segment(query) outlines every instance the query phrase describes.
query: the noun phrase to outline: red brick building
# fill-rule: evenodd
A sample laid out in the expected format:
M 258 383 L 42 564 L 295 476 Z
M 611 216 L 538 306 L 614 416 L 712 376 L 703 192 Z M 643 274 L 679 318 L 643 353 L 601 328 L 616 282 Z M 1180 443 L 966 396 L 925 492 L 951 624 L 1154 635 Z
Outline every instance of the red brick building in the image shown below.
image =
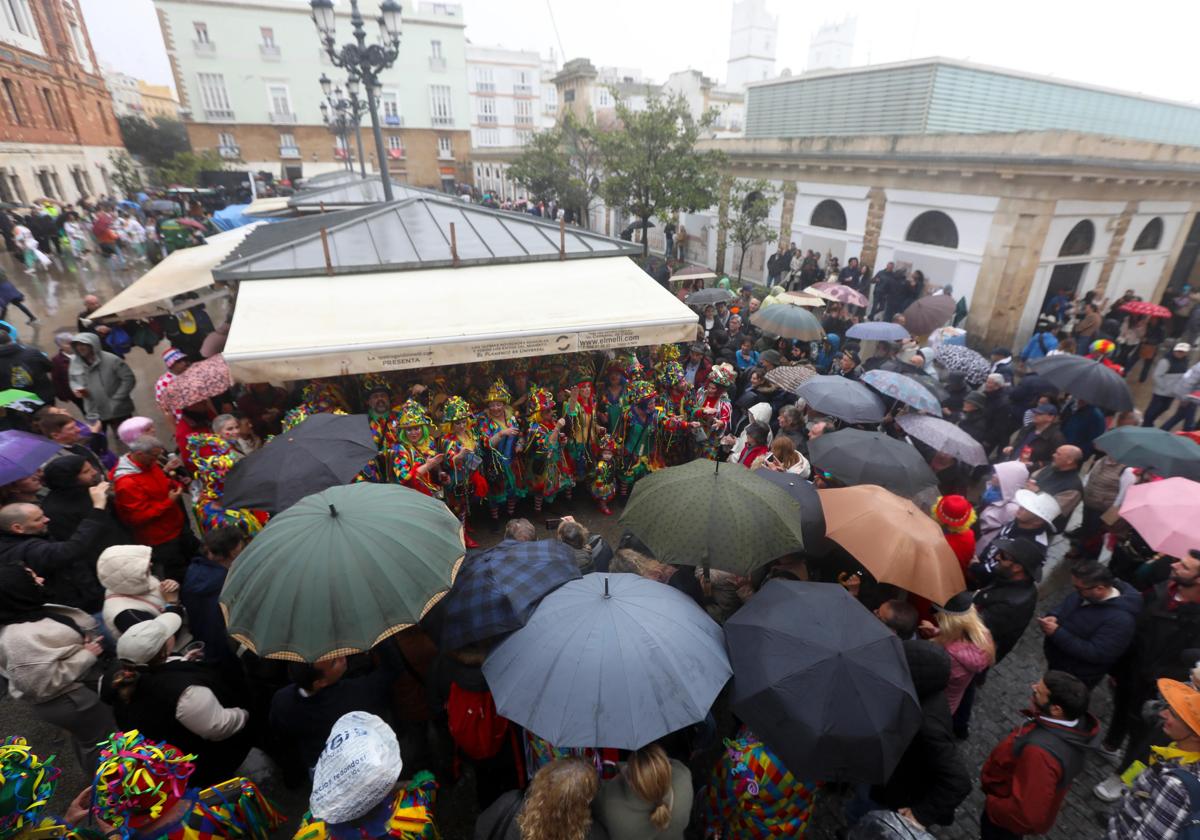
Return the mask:
M 101 76 L 78 0 L 0 0 L 0 199 L 22 203 L 42 195 L 73 202 L 84 196 L 112 192 L 110 152 L 123 148 L 111 99 Z

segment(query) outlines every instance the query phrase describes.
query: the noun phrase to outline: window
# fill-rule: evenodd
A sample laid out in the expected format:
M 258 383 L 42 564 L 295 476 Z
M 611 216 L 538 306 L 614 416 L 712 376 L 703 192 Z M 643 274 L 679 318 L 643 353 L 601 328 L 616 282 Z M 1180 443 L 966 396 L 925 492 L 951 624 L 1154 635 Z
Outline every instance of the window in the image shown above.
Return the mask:
M 74 22 L 69 22 L 69 28 L 73 47 L 79 62 L 84 68 L 90 72 L 94 71 L 94 66 L 81 29 L 78 24 Z
M 610 92 L 607 88 L 601 87 L 597 89 L 597 103 L 599 107 L 612 107 L 612 98 Z
M 400 116 L 399 99 L 397 91 L 384 91 L 380 97 L 380 108 L 384 124 L 390 126 L 399 126 L 403 124 Z
M 818 203 L 814 209 L 809 222 L 812 226 L 838 230 L 847 230 L 847 222 L 844 210 L 839 202 L 827 199 Z
M 17 92 L 14 83 L 8 79 L 3 79 L 2 82 L 5 94 L 5 98 L 13 116 L 14 122 L 18 125 L 24 125 L 21 109 L 18 104 Z
M 280 156 L 288 158 L 296 158 L 300 156 L 300 152 L 293 133 L 280 133 L 279 138 Z
M 295 147 L 296 145 L 294 134 L 290 133 L 280 133 L 279 139 L 280 146 L 285 147 Z
M 479 99 L 479 111 L 477 119 L 480 125 L 496 125 L 498 121 L 496 113 L 496 103 L 494 99 L 488 98 Z
M 494 76 L 492 68 L 477 67 L 476 70 L 476 90 L 480 93 L 491 93 L 495 91 Z
M 518 145 L 525 145 L 531 142 L 533 135 L 531 131 L 523 130 L 519 130 L 515 132 Z
M 435 59 L 443 59 L 442 44 L 441 40 L 431 40 L 430 44 L 431 48 L 431 57 Z
M 233 114 L 222 74 L 212 73 L 197 73 L 200 88 L 201 100 L 205 115 L 211 118 L 232 118 Z
M 218 132 L 218 145 L 220 148 L 233 149 L 237 147 L 236 139 L 231 132 Z
M 37 32 L 27 0 L 2 0 L 2 6 L 5 18 L 9 29 L 27 37 L 36 38 Z
M 518 125 L 531 125 L 533 121 L 533 112 L 532 101 L 528 100 L 514 100 L 514 122 Z
M 479 147 L 491 147 L 499 145 L 499 133 L 497 129 L 480 129 L 477 134 Z
M 47 116 L 51 126 L 57 129 L 61 127 L 56 109 L 53 100 L 52 93 L 49 88 L 42 88 L 42 95 L 47 112 Z
M 958 232 L 953 220 L 946 214 L 940 211 L 927 211 L 917 216 L 910 225 L 905 237 L 907 241 L 949 248 L 958 248 Z
M 1159 247 L 1163 236 L 1164 228 L 1162 217 L 1155 217 L 1145 225 L 1138 237 L 1132 249 L 1134 251 L 1139 251 L 1154 250 Z
M 401 137 L 393 134 L 388 136 L 387 140 L 389 150 L 401 150 L 402 146 Z
M 111 108 L 107 106 L 104 100 L 97 100 L 97 106 L 101 123 L 107 133 L 112 134 L 113 128 L 110 122 L 111 112 Z
M 292 113 L 288 89 L 286 85 L 276 84 L 268 85 L 268 96 L 270 105 L 271 113 L 280 116 L 290 116 Z
M 1077 223 L 1066 236 L 1059 251 L 1058 257 L 1077 256 L 1084 256 L 1090 253 L 1094 243 L 1095 231 L 1094 223 L 1086 219 Z
M 451 87 L 444 85 L 430 85 L 431 121 L 434 126 L 454 125 L 451 102 Z
M 267 47 L 275 47 L 278 45 L 275 42 L 273 28 L 269 27 L 260 27 L 261 45 Z
M 438 157 L 444 159 L 449 159 L 453 157 L 453 154 L 451 138 L 447 136 L 438 136 Z
M 571 103 L 575 101 L 575 90 L 572 88 L 564 91 L 563 101 L 567 103 Z
M 80 168 L 76 167 L 71 170 L 72 179 L 77 192 L 81 196 L 87 195 L 89 194 L 84 182 L 84 173 Z
M 194 22 L 195 41 L 199 44 L 211 44 L 206 23 L 200 22 Z

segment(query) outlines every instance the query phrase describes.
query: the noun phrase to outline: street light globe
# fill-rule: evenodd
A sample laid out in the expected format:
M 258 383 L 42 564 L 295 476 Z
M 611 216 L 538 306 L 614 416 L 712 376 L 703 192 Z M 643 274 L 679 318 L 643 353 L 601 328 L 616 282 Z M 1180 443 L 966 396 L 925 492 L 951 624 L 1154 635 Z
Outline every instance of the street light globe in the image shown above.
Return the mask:
M 360 84 L 357 77 L 352 76 L 347 79 L 346 88 L 349 94 L 353 97 L 357 97 L 360 89 Z
M 335 31 L 335 12 L 332 0 L 310 0 L 310 7 L 313 20 L 320 34 L 325 37 L 332 38 Z
M 383 0 L 380 7 L 381 15 L 380 21 L 383 28 L 393 42 L 398 41 L 401 33 L 401 24 L 402 6 L 395 0 Z
M 332 90 L 332 81 L 326 74 L 322 73 L 319 82 L 323 95 L 329 96 Z

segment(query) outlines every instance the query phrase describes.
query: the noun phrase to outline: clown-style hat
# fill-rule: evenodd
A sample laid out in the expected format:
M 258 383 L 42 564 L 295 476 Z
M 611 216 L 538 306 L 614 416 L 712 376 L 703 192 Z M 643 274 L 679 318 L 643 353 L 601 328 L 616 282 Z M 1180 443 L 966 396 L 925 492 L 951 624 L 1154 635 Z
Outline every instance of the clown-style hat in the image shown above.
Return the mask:
M 423 407 L 416 400 L 409 399 L 402 406 L 395 425 L 399 428 L 411 428 L 430 425 L 430 421 Z
M 659 365 L 680 360 L 681 354 L 679 347 L 675 344 L 664 344 L 659 346 L 657 354 L 657 360 Z
M 505 384 L 501 379 L 496 379 L 489 388 L 485 396 L 486 403 L 497 402 L 502 402 L 506 404 L 511 402 L 511 394 Z
M 448 398 L 443 407 L 443 421 L 447 423 L 451 423 L 470 418 L 472 413 L 469 405 L 465 399 L 460 396 L 455 395 Z
M 581 354 L 575 357 L 572 362 L 569 375 L 569 383 L 572 385 L 586 381 L 590 381 L 594 379 L 596 375 L 595 364 L 589 356 Z
M 736 374 L 733 367 L 727 363 L 722 363 L 713 367 L 710 372 L 707 381 L 720 388 L 727 389 L 732 386 L 736 378 Z
M 1105 356 L 1111 354 L 1116 348 L 1115 343 L 1107 339 L 1098 339 L 1091 344 L 1090 349 L 1092 353 L 1096 353 Z
M 630 354 L 626 361 L 625 374 L 627 379 L 634 381 L 645 379 L 645 369 L 643 365 L 636 355 Z
M 629 388 L 629 397 L 631 402 L 636 403 L 655 397 L 657 393 L 652 383 L 645 380 L 639 380 L 632 383 Z
M 377 373 L 369 373 L 360 376 L 359 381 L 360 387 L 364 396 L 368 396 L 380 391 L 387 393 L 390 397 L 392 390 L 391 384 L 384 375 Z
M 944 528 L 952 533 L 961 533 L 966 531 L 972 526 L 976 519 L 975 510 L 967 499 L 960 495 L 950 495 L 939 497 L 931 509 L 932 515 Z
M 554 410 L 555 402 L 553 394 L 547 389 L 543 388 L 537 388 L 531 393 L 530 403 L 534 413 L 540 413 Z
M 54 755 L 43 761 L 32 752 L 24 738 L 8 737 L 0 745 L 0 838 L 7 838 L 22 834 L 29 828 L 36 827 L 42 810 L 53 795 L 61 771 L 50 764 L 54 759 Z
M 616 444 L 613 438 L 610 434 L 605 433 L 600 438 L 598 442 L 598 449 L 601 451 L 615 451 L 616 447 Z
M 663 364 L 658 371 L 657 377 L 660 385 L 667 389 L 674 388 L 680 381 L 684 381 L 685 377 L 685 373 L 681 364 L 676 361 L 671 361 Z
M 148 741 L 136 730 L 114 733 L 109 740 L 101 745 L 101 760 L 94 779 L 92 812 L 96 817 L 120 830 L 123 836 L 129 836 L 131 831 L 156 821 L 185 795 L 188 780 L 195 768 L 195 756 L 185 754 L 176 747 L 165 743 Z

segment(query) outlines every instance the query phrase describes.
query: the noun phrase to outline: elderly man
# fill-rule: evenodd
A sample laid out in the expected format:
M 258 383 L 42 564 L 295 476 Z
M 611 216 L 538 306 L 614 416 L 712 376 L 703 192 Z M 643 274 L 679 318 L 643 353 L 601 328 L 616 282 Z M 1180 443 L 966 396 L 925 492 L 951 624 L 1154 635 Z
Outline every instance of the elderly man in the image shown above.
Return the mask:
M 690 345 L 688 357 L 684 360 L 684 377 L 690 386 L 696 389 L 703 388 L 706 382 L 713 363 L 707 356 L 708 348 L 703 342 L 697 342 Z
M 109 327 L 103 324 L 94 325 L 91 319 L 91 314 L 100 308 L 101 302 L 97 296 L 89 294 L 83 298 L 84 310 L 77 316 L 77 331 L 94 333 L 101 336 L 107 335 L 110 331 Z
M 1053 523 L 1057 530 L 1061 531 L 1082 498 L 1083 484 L 1080 474 L 1083 455 L 1079 447 L 1069 444 L 1065 444 L 1056 448 L 1051 457 L 1050 464 L 1032 474 L 1030 489 L 1036 492 L 1044 492 L 1053 496 L 1060 509 L 1060 514 Z
M 1029 465 L 1032 470 L 1039 470 L 1047 465 L 1058 448 L 1067 442 L 1057 426 L 1058 408 L 1052 403 L 1047 402 L 1038 405 L 1032 409 L 1032 421 L 1013 435 L 1009 445 L 1003 449 L 1003 454 L 1010 460 L 1019 460 Z
M 97 470 L 103 472 L 104 467 L 100 458 L 94 451 L 83 443 L 79 423 L 71 416 L 65 413 L 48 413 L 38 421 L 42 434 L 63 448 L 63 454 L 72 454 L 82 457 Z
M 72 337 L 72 345 L 75 355 L 69 366 L 69 377 L 70 385 L 75 396 L 83 400 L 85 412 L 98 418 L 106 428 L 111 428 L 115 434 L 117 427 L 135 413 L 131 394 L 136 384 L 136 377 L 127 364 L 119 357 L 102 349 L 99 336 L 93 333 L 81 332 Z
M 803 416 L 800 409 L 793 405 L 786 405 L 781 408 L 777 414 L 778 426 L 778 436 L 784 436 L 790 438 L 797 451 L 803 451 L 807 446 L 807 437 L 805 433 Z
M 185 490 L 183 485 L 168 477 L 160 463 L 165 455 L 165 447 L 156 437 L 144 436 L 136 439 L 112 472 L 116 509 L 119 517 L 132 531 L 137 543 L 152 547 L 152 561 L 162 569 L 165 576 L 182 584 L 195 541 L 179 499 Z M 167 468 L 178 467 L 179 461 L 174 458 L 166 463 Z

